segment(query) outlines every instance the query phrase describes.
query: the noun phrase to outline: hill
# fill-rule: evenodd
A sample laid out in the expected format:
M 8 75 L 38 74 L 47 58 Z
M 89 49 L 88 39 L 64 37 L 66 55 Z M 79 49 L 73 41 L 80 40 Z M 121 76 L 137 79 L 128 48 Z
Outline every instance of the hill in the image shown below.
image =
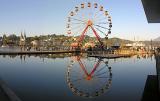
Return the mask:
M 160 37 L 157 38 L 152 41 L 160 41 Z

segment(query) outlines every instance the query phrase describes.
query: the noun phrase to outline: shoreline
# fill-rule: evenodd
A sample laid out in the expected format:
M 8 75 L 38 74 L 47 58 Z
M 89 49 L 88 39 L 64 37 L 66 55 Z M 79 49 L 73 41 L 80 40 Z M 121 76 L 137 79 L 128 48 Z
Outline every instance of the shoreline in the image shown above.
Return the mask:
M 14 52 L 16 51 L 12 52 L 6 52 L 2 51 L 4 52 L 0 51 L 0 55 L 22 55 L 35 54 L 55 54 L 68 53 L 76 53 L 81 51 L 20 51 Z

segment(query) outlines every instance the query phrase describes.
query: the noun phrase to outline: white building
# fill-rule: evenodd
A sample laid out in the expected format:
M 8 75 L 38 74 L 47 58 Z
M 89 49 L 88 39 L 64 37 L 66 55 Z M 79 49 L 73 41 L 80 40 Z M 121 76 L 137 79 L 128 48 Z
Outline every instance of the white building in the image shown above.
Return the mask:
M 129 43 L 125 45 L 125 47 L 130 48 L 136 48 L 134 49 L 140 48 L 144 48 L 146 45 L 144 43 L 140 42 L 135 42 L 133 43 Z

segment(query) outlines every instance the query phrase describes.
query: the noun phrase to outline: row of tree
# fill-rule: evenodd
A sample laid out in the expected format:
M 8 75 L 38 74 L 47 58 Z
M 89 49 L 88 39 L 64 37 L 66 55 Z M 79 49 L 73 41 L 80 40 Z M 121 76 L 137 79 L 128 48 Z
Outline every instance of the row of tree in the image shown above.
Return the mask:
M 74 42 L 76 42 L 78 40 L 79 36 L 75 37 L 71 36 L 60 35 L 52 34 L 50 35 L 43 35 L 31 37 L 26 37 L 26 41 L 25 39 L 27 45 L 29 45 L 32 41 L 36 40 L 40 42 L 46 42 L 45 46 L 46 45 L 48 44 L 49 46 L 58 45 L 58 43 L 62 45 L 63 44 L 69 45 Z M 21 37 L 14 34 L 12 34 L 8 36 L 4 34 L 2 37 L 2 41 L 3 45 L 19 45 L 20 38 Z M 101 39 L 105 45 L 106 46 L 111 46 L 115 44 L 115 43 L 121 45 L 125 45 L 127 43 L 132 43 L 132 41 L 120 39 L 118 38 L 113 38 L 107 39 L 103 38 Z M 85 38 L 82 42 L 82 44 L 84 44 L 88 42 L 92 42 L 91 41 L 97 44 L 99 43 L 95 37 L 85 36 Z
M 13 45 L 18 44 L 19 38 L 19 37 L 14 34 L 8 36 L 4 34 L 2 37 L 2 44 L 5 45 L 11 45 L 12 44 Z

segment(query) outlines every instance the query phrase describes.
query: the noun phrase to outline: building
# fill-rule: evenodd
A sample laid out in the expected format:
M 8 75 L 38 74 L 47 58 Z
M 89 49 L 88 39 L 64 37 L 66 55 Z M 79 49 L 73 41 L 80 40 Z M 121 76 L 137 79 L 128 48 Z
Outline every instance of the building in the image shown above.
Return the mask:
M 149 23 L 160 23 L 160 0 L 141 0 L 143 5 L 144 9 L 148 22 Z
M 19 45 L 21 49 L 21 50 L 25 50 L 26 42 L 26 36 L 25 31 L 23 34 L 21 31 L 20 42 L 19 40 Z
M 111 47 L 113 49 L 119 49 L 121 46 L 122 45 L 118 42 L 114 43 Z
M 31 42 L 31 44 L 34 49 L 35 50 L 39 50 L 40 47 L 38 46 L 40 46 L 40 42 L 37 40 L 35 40 Z
M 159 101 L 160 97 L 159 98 L 160 94 L 160 55 L 159 53 L 155 55 L 156 63 L 156 70 L 157 74 L 156 76 L 152 75 L 151 74 L 152 78 L 153 79 L 150 79 L 149 75 L 147 79 L 149 80 L 146 80 L 151 82 L 147 82 L 146 81 L 146 86 L 144 90 L 143 97 L 141 101 L 149 101 L 153 100 L 155 101 Z M 142 0 L 142 2 L 144 9 L 147 19 L 148 23 L 160 23 L 160 0 Z M 154 86 L 152 82 L 156 82 L 155 84 L 157 84 L 157 86 L 155 85 Z M 157 90 L 152 88 L 154 87 L 158 89 L 158 91 L 155 91 Z M 147 86 L 149 84 L 151 85 Z M 146 92 L 148 93 L 145 93 Z
M 123 46 L 128 49 L 137 49 L 135 50 L 140 49 L 145 49 L 146 47 L 146 45 L 144 43 L 140 42 L 136 42 L 132 43 L 128 43 L 124 45 L 126 46 Z

